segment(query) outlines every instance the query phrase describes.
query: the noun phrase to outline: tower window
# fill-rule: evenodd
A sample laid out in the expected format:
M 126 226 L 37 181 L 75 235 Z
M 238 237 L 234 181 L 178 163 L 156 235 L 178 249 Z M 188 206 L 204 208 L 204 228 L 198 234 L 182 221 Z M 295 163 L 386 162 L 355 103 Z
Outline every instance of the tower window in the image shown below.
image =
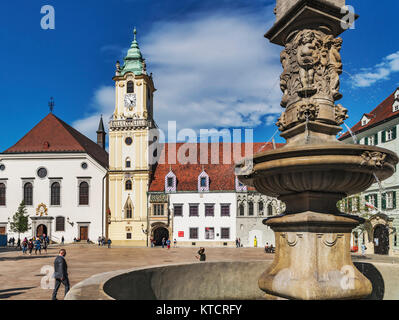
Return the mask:
M 127 93 L 134 93 L 134 85 L 133 81 L 128 81 L 127 84 Z
M 126 168 L 130 168 L 131 166 L 131 162 L 130 158 L 127 158 L 126 161 Z
M 125 189 L 128 190 L 132 190 L 132 184 L 131 180 L 127 180 L 125 185 Z
M 251 202 L 248 202 L 248 214 L 249 216 L 253 216 L 254 214 L 254 206 L 253 202 L 249 201 Z
M 4 183 L 0 183 L 0 206 L 5 206 L 6 204 L 6 187 Z

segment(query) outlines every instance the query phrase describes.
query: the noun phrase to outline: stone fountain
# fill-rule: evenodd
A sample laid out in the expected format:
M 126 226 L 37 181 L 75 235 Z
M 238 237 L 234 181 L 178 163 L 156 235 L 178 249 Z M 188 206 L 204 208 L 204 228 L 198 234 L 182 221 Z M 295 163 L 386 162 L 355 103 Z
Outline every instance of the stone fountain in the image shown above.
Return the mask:
M 342 21 L 345 14 L 340 11 L 346 0 L 277 0 L 275 25 L 265 35 L 271 42 L 285 47 L 281 54 L 283 72 L 280 78 L 280 84 L 283 94 L 281 105 L 285 109 L 277 123 L 282 136 L 287 142 L 283 148 L 258 154 L 237 166 L 238 175 L 241 182 L 255 187 L 257 191 L 285 202 L 287 210 L 280 216 L 267 219 L 263 222 L 275 232 L 276 244 L 276 254 L 274 262 L 260 277 L 259 286 L 270 298 L 305 299 L 358 299 L 368 297 L 372 290 L 371 282 L 353 266 L 350 252 L 350 242 L 352 229 L 365 221 L 361 217 L 341 213 L 337 207 L 337 202 L 347 196 L 364 191 L 375 182 L 374 174 L 382 181 L 394 173 L 398 158 L 396 154 L 388 150 L 372 146 L 358 145 L 347 145 L 337 141 L 336 137 L 347 117 L 347 109 L 335 102 L 343 97 L 339 91 L 342 66 L 340 52 L 343 40 L 337 37 L 347 28 Z

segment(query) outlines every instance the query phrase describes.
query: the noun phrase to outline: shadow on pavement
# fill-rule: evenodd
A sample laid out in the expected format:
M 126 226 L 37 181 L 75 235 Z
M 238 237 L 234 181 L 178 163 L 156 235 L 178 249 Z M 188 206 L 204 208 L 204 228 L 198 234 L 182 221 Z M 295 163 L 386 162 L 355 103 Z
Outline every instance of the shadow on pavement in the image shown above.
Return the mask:
M 13 257 L 0 257 L 0 262 L 3 261 L 15 261 L 24 260 L 37 259 L 50 258 L 54 258 L 57 256 L 55 255 L 46 255 L 42 254 L 44 255 L 34 255 L 30 256 L 28 255 Z
M 369 263 L 355 262 L 354 264 L 359 271 L 367 278 L 369 279 L 372 284 L 372 288 L 373 288 L 371 295 L 367 298 L 364 300 L 383 300 L 385 292 L 385 284 L 382 276 L 375 266 Z
M 21 288 L 15 288 L 0 290 L 0 299 L 5 299 L 9 298 L 13 296 L 19 295 L 25 293 L 24 289 L 25 290 L 27 290 L 35 288 L 36 287 L 25 287 Z

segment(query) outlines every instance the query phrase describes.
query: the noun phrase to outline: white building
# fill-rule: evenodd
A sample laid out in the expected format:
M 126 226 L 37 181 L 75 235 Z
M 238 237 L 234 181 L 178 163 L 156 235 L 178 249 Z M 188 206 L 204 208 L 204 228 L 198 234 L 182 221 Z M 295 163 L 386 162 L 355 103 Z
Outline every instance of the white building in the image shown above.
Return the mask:
M 60 242 L 63 235 L 65 242 L 72 242 L 74 238 L 85 240 L 96 240 L 99 235 L 104 235 L 105 228 L 106 186 L 108 155 L 105 149 L 105 132 L 101 118 L 98 134 L 98 145 L 55 116 L 51 112 L 37 125 L 12 147 L 0 154 L 0 233 L 17 238 L 19 234 L 14 234 L 10 229 L 10 223 L 21 202 L 24 201 L 30 220 L 31 230 L 21 235 L 21 239 L 47 234 L 52 241 Z
M 382 182 L 380 187 L 379 183 L 375 182 L 369 189 L 358 195 L 352 196 L 341 202 L 341 211 L 362 216 L 375 216 L 370 219 L 372 230 L 358 234 L 355 231 L 351 246 L 360 248 L 361 244 L 364 242 L 367 248 L 367 253 L 374 254 L 388 254 L 392 255 L 399 252 L 399 209 L 397 205 L 399 193 L 399 175 L 397 170 L 394 175 Z M 381 103 L 369 113 L 365 113 L 357 124 L 350 129 L 355 137 L 354 139 L 348 131 L 338 139 L 346 143 L 354 143 L 385 148 L 399 154 L 399 141 L 397 138 L 397 132 L 399 124 L 399 87 Z
M 207 156 L 201 156 L 201 144 L 196 144 L 191 148 L 186 144 L 165 144 L 160 159 L 164 159 L 166 163 L 158 163 L 152 178 L 149 190 L 149 226 L 148 235 L 159 245 L 163 237 L 172 241 L 176 239 L 178 246 L 228 246 L 233 247 L 237 238 L 241 238 L 241 243 L 247 247 L 254 247 L 253 236 L 259 236 L 257 247 L 263 247 L 267 241 L 274 244 L 274 232 L 261 223 L 266 216 L 257 214 L 252 216 L 248 214 L 241 216 L 238 205 L 244 203 L 243 197 L 255 197 L 263 200 L 265 205 L 264 210 L 274 201 L 271 213 L 275 215 L 279 212 L 277 208 L 279 202 L 275 199 L 260 195 L 239 183 L 235 175 L 233 160 L 228 163 L 223 163 L 223 152 L 226 144 L 219 143 L 215 149 L 215 144 L 209 144 L 204 149 L 208 151 Z M 169 149 L 176 150 L 178 155 L 181 147 L 196 153 L 189 163 L 184 164 L 176 161 L 169 165 Z M 253 143 L 253 151 L 257 152 L 262 148 L 267 150 L 271 148 L 273 144 Z M 201 160 L 208 159 L 207 164 L 201 164 Z M 211 164 L 212 160 L 218 159 L 216 163 Z M 246 148 L 242 143 L 241 151 Z M 236 230 L 239 225 L 240 230 Z M 191 156 L 187 153 L 187 157 Z

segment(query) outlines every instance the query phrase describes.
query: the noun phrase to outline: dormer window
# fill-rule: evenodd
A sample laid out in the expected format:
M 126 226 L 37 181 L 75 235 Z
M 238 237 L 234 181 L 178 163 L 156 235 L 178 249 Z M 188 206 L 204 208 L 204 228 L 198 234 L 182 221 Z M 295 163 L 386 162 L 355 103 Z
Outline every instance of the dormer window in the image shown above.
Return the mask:
M 364 126 L 368 124 L 370 120 L 366 115 L 364 115 L 361 121 L 361 125 Z
M 198 191 L 200 192 L 204 192 L 209 191 L 209 178 L 208 174 L 204 171 L 202 171 L 198 178 Z
M 134 85 L 133 81 L 128 81 L 127 84 L 127 93 L 134 93 Z
M 239 192 L 246 192 L 247 190 L 247 186 L 246 186 L 238 180 L 237 176 L 235 179 L 235 181 L 236 191 Z
M 393 104 L 393 112 L 395 112 L 399 111 L 399 89 L 397 90 L 396 91 L 394 95 L 394 100 L 395 100 Z
M 165 180 L 165 192 L 176 192 L 176 185 L 177 183 L 175 174 L 171 171 L 166 175 Z

